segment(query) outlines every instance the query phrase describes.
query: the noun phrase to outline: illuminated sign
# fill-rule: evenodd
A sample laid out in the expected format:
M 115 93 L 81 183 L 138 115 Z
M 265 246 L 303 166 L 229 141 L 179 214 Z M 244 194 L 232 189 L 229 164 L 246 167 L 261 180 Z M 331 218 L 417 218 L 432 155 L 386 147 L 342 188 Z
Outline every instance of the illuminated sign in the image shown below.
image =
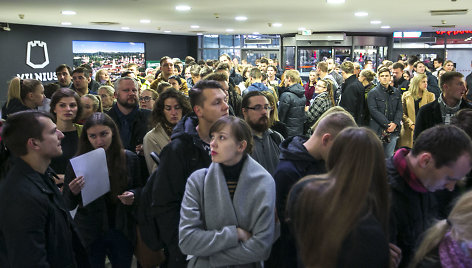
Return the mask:
M 472 34 L 472 31 L 470 30 L 466 30 L 462 31 L 436 31 L 436 34 L 441 35 L 446 35 L 450 36 L 452 33 L 452 35 L 467 34 Z
M 394 32 L 393 35 L 394 38 L 417 38 L 421 37 L 422 33 L 423 32 L 418 31 L 414 31 L 412 32 Z

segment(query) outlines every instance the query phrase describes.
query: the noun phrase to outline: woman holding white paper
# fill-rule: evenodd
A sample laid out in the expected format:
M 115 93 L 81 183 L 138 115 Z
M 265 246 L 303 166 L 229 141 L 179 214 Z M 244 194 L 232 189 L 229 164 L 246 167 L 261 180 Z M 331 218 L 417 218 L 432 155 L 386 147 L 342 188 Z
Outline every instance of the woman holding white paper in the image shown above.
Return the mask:
M 103 113 L 95 113 L 84 122 L 83 131 L 79 141 L 78 156 L 96 149 L 101 148 L 105 149 L 110 183 L 110 192 L 102 196 L 85 206 L 82 205 L 81 192 L 87 179 L 81 176 L 77 178 L 70 164 L 66 170 L 64 188 L 64 196 L 67 207 L 71 210 L 78 206 L 77 212 L 74 219 L 77 224 L 88 251 L 92 267 L 104 267 L 106 255 L 108 257 L 113 267 L 130 267 L 136 238 L 136 222 L 133 216 L 137 199 L 145 180 L 141 178 L 139 161 L 137 155 L 123 148 L 117 126 L 109 116 Z

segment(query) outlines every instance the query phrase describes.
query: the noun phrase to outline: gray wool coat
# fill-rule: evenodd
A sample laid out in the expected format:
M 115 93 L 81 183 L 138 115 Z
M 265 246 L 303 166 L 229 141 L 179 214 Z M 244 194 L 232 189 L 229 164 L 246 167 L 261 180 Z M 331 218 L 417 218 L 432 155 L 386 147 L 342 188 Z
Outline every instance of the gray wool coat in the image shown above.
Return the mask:
M 217 163 L 212 163 L 208 169 L 201 169 L 196 171 L 189 177 L 181 207 L 179 231 L 179 245 L 183 253 L 189 255 L 189 267 L 262 267 L 263 260 L 269 257 L 272 244 L 278 236 L 278 225 L 276 225 L 275 206 L 275 183 L 270 174 L 249 155 L 243 165 L 234 196 L 231 200 L 221 166 Z M 252 237 L 244 242 L 238 241 L 236 227 L 241 228 L 251 233 Z

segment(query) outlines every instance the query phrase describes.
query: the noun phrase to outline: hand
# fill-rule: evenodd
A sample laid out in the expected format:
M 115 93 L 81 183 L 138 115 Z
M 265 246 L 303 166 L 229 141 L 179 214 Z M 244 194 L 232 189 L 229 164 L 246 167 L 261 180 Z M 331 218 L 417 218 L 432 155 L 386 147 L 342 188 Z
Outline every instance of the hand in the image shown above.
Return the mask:
M 63 184 L 64 182 L 64 174 L 57 174 L 57 176 L 58 178 L 53 177 L 54 180 L 56 185 L 59 184 Z
M 134 201 L 134 193 L 129 191 L 125 191 L 122 195 L 119 195 L 117 196 L 120 201 L 125 205 L 132 205 Z
M 85 180 L 84 180 L 83 176 L 79 176 L 79 177 L 74 179 L 69 183 L 69 187 L 71 191 L 74 195 L 78 195 L 81 191 L 83 188 L 85 184 Z
M 240 228 L 237 228 L 237 230 L 238 240 L 244 242 L 251 238 L 252 236 L 252 234 Z
M 387 132 L 391 132 L 389 133 L 393 132 L 396 128 L 398 126 L 394 123 L 392 122 L 388 124 Z
M 395 245 L 391 243 L 389 243 L 390 251 L 390 267 L 392 268 L 396 268 L 400 264 L 402 257 L 401 249 Z
M 142 144 L 140 144 L 136 146 L 136 154 L 140 155 L 144 155 L 144 152 Z
M 415 124 L 412 124 L 410 127 L 410 128 L 413 132 L 415 128 Z

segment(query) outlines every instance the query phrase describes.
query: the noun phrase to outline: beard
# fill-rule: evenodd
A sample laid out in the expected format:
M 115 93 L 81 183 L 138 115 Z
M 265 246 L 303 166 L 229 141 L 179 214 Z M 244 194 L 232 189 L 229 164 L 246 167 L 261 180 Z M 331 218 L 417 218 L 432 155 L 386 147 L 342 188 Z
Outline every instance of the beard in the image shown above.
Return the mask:
M 138 106 L 138 100 L 137 102 L 136 98 L 134 103 L 131 103 L 127 100 L 129 99 L 124 100 L 117 98 L 117 102 L 122 106 L 126 108 L 136 108 L 134 107 Z
M 269 123 L 269 119 L 266 117 L 262 117 L 255 121 L 256 122 L 249 120 L 247 121 L 248 125 L 256 132 L 265 132 L 269 127 L 268 128 Z

